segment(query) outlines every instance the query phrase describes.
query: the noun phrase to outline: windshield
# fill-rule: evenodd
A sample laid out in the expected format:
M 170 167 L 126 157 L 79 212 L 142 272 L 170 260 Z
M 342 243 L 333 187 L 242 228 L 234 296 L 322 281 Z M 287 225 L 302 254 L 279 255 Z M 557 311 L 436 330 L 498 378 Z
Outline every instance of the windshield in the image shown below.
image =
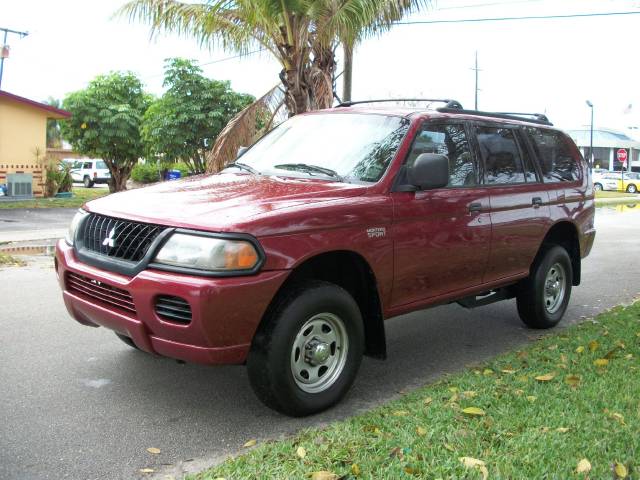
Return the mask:
M 372 114 L 332 114 L 314 114 L 293 117 L 271 131 L 238 159 L 238 163 L 246 165 L 263 174 L 329 178 L 345 181 L 376 182 L 381 178 L 395 154 L 408 129 L 409 121 L 401 117 Z

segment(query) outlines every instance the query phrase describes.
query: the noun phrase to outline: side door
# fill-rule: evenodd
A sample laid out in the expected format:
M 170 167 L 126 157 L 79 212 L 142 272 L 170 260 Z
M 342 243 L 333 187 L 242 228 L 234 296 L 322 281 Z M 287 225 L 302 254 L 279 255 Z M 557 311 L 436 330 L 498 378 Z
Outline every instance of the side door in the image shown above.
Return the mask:
M 549 221 L 549 197 L 548 188 L 541 182 L 540 173 L 536 168 L 530 150 L 518 126 L 477 122 L 474 127 L 475 133 L 474 138 L 481 164 L 483 182 L 489 194 L 492 230 L 491 241 L 491 251 L 484 279 L 485 283 L 499 281 L 528 274 L 531 263 L 536 254 Z
M 399 306 L 427 300 L 481 284 L 489 253 L 491 229 L 489 210 L 489 199 L 484 189 L 478 182 L 478 165 L 469 141 L 469 133 L 466 123 L 458 121 L 430 120 L 423 124 L 413 140 L 412 147 L 396 180 L 392 195 L 394 206 L 393 238 L 394 242 L 394 281 L 391 306 Z M 406 179 L 406 172 L 421 153 L 435 153 L 447 155 L 449 162 L 450 180 L 447 187 L 425 191 L 412 191 Z

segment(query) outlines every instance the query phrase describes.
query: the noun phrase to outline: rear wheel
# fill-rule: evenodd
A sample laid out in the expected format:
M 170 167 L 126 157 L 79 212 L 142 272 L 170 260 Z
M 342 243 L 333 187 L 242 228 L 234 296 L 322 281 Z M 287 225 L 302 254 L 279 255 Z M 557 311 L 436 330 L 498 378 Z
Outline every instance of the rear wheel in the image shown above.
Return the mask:
M 603 189 L 603 188 L 602 184 L 598 183 L 595 183 L 594 185 L 594 189 L 597 191 L 602 191 Z
M 546 249 L 543 254 L 539 256 L 531 270 L 530 276 L 521 283 L 517 299 L 517 305 L 519 314 L 523 322 L 531 328 L 549 328 L 557 325 L 565 313 L 570 297 L 573 278 L 573 274 L 570 257 L 564 248 L 556 245 Z
M 90 178 L 89 176 L 85 176 L 83 180 L 83 184 L 85 188 L 89 188 L 93 187 L 94 183 Z
M 324 410 L 338 402 L 346 393 L 355 379 L 362 357 L 364 346 L 364 334 L 361 314 L 357 304 L 348 292 L 336 285 L 327 282 L 311 281 L 294 287 L 285 292 L 270 309 L 254 338 L 247 361 L 248 373 L 252 388 L 261 401 L 271 408 L 290 416 L 304 416 Z
M 638 190 L 636 185 L 634 184 L 629 184 L 627 187 L 626 191 L 629 193 L 637 193 Z

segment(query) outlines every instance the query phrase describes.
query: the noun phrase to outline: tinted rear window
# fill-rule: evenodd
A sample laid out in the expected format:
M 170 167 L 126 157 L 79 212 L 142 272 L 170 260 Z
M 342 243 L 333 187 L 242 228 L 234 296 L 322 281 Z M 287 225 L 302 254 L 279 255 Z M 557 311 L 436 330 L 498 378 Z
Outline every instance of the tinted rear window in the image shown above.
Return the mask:
M 512 130 L 507 128 L 478 126 L 477 131 L 477 138 L 481 155 L 484 163 L 485 173 L 485 182 L 488 184 L 504 184 L 521 183 L 525 182 L 525 175 L 523 169 L 522 161 L 518 147 Z
M 533 146 L 539 159 L 544 182 L 574 181 L 578 179 L 578 167 L 573 150 L 566 137 L 560 132 L 532 127 L 527 127 L 526 130 L 532 141 Z

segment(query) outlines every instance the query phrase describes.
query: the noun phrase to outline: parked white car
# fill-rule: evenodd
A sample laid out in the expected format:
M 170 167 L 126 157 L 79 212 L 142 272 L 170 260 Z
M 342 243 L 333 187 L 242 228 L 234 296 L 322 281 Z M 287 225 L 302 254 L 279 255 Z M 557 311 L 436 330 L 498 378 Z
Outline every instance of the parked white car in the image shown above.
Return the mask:
M 595 190 L 600 191 L 604 190 L 607 191 L 617 191 L 618 187 L 618 183 L 615 177 L 616 172 L 612 172 L 607 170 L 601 169 L 594 169 L 592 172 L 593 185 Z
M 72 178 L 74 182 L 79 182 L 83 183 L 85 187 L 90 188 L 95 184 L 107 184 L 110 178 L 110 173 L 106 164 L 103 160 L 97 159 L 83 159 L 75 162 L 72 166 L 70 172 Z

